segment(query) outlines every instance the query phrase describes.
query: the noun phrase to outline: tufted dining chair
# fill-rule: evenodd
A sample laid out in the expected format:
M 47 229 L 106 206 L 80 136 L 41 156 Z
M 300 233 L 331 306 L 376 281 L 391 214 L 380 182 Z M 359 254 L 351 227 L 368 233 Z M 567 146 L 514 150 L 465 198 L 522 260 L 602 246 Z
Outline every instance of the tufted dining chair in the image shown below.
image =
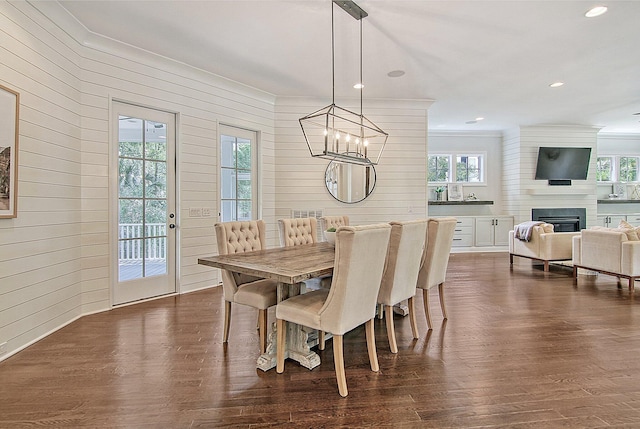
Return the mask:
M 392 229 L 389 244 L 386 264 L 377 301 L 379 305 L 384 305 L 387 332 L 390 348 L 392 353 L 398 352 L 393 319 L 394 315 L 393 306 L 407 299 L 413 338 L 418 339 L 418 332 L 414 308 L 414 297 L 416 293 L 416 285 L 424 251 L 428 220 L 420 220 L 401 222 L 390 222 Z
M 340 226 L 349 226 L 349 216 L 324 216 L 319 218 L 320 220 L 320 226 L 323 233 L 328 229 L 333 227 L 337 229 Z
M 305 244 L 309 244 L 318 242 L 317 233 L 317 219 L 309 217 L 307 218 L 278 219 L 280 243 L 281 247 L 287 247 Z
M 425 313 L 429 330 L 433 328 L 429 310 L 429 300 L 428 293 L 430 288 L 438 286 L 440 302 L 444 320 L 447 318 L 444 295 L 444 285 L 453 238 L 454 233 L 457 222 L 456 218 L 452 217 L 444 217 L 440 218 L 429 218 L 425 248 L 422 265 L 418 277 L 416 287 L 423 290 L 423 300 Z
M 353 227 L 346 226 L 337 228 L 335 248 L 335 263 L 331 289 L 321 289 L 281 301 L 276 308 L 277 330 L 277 373 L 283 373 L 285 360 L 286 323 L 291 322 L 333 334 L 334 362 L 339 392 L 342 397 L 347 396 L 348 392 L 344 368 L 343 343 L 343 335 L 362 324 L 366 324 L 367 345 L 371 369 L 376 372 L 379 370 L 375 344 L 374 323 L 377 297 L 381 282 L 391 229 L 387 223 Z
M 232 303 L 247 305 L 259 309 L 258 323 L 261 353 L 265 353 L 267 340 L 266 336 L 267 326 L 267 309 L 277 303 L 277 282 L 269 279 L 263 279 L 243 274 L 231 272 L 227 270 L 221 270 L 225 302 L 225 312 L 223 342 L 228 343 Z M 215 224 L 215 229 L 219 255 L 241 253 L 265 249 L 265 224 L 263 220 L 254 220 L 250 221 L 234 221 Z

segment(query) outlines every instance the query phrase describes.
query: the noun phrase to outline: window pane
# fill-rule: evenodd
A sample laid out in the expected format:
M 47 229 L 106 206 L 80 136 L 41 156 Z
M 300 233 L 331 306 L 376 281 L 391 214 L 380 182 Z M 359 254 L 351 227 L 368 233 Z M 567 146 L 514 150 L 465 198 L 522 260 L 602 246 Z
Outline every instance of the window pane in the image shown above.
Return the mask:
M 143 121 L 140 119 L 123 116 L 119 116 L 119 156 L 142 158 L 143 125 Z
M 164 230 L 164 226 L 168 217 L 167 214 L 167 207 L 166 200 L 149 200 L 145 202 L 146 205 L 144 214 L 148 229 L 153 224 L 158 224 L 162 225 L 161 230 Z M 147 234 L 149 233 L 149 230 L 146 230 Z M 154 231 L 154 234 L 158 231 Z
M 142 224 L 143 214 L 142 199 L 119 199 L 119 224 Z M 120 238 L 129 238 L 132 236 L 128 235 Z M 139 237 L 139 235 L 134 235 L 134 237 Z
M 251 214 L 252 212 L 251 207 L 252 209 L 251 201 L 238 200 L 238 209 L 237 220 L 240 221 L 247 221 L 251 220 Z
M 162 128 L 162 137 L 153 135 L 152 138 L 147 137 L 145 144 L 145 158 L 154 160 L 165 161 L 166 159 L 166 147 L 165 132 Z
M 224 222 L 236 220 L 236 200 L 223 200 L 221 203 L 221 221 Z
M 148 198 L 166 198 L 166 174 L 167 176 L 166 167 L 166 163 L 164 162 L 146 161 L 145 166 L 146 170 L 145 175 L 145 196 Z
M 221 192 L 222 198 L 227 199 L 236 197 L 236 169 L 222 168 L 221 173 Z
M 226 167 L 235 168 L 235 143 L 236 139 L 234 137 L 222 135 L 221 138 L 221 167 Z
M 146 240 L 145 253 L 145 259 L 144 263 L 145 269 L 145 277 L 163 275 L 167 273 L 166 260 L 166 237 L 162 237 L 158 238 L 151 238 Z
M 482 182 L 482 157 L 478 155 L 460 155 L 456 157 L 456 182 Z
M 251 170 L 251 144 L 250 140 L 238 138 L 237 141 L 237 168 L 242 169 Z
M 428 182 L 449 182 L 449 175 L 450 157 L 446 155 L 436 155 L 428 157 Z
M 612 165 L 613 165 L 611 157 L 597 157 L 597 171 L 596 169 L 597 176 L 597 181 L 612 181 Z
M 637 177 L 638 157 L 620 157 L 620 168 L 619 181 L 628 182 L 637 181 Z
M 143 161 L 135 159 L 119 158 L 119 197 L 143 197 L 142 170 Z
M 250 200 L 252 195 L 251 182 L 251 175 L 250 171 L 242 171 L 238 170 L 238 186 L 237 191 L 238 193 L 237 198 Z

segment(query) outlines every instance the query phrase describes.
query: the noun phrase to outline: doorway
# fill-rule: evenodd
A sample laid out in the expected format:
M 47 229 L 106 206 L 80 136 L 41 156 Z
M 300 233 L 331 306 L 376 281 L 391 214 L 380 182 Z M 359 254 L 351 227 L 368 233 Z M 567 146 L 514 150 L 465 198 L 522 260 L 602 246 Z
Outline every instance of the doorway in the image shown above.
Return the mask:
M 112 206 L 111 227 L 112 252 L 113 304 L 117 305 L 168 294 L 176 293 L 176 249 L 175 146 L 175 114 L 114 101 L 113 108 L 112 159 L 117 170 L 112 169 Z

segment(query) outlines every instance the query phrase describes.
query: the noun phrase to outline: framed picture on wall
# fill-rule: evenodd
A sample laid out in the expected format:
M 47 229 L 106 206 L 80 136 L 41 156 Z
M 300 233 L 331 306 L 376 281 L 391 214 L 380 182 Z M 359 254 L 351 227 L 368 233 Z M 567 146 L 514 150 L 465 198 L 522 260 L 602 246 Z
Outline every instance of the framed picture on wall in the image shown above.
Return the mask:
M 18 144 L 19 104 L 19 93 L 0 84 L 0 218 L 13 218 L 17 217 L 17 194 Z
M 463 200 L 463 196 L 462 185 L 460 184 L 448 184 L 448 188 L 447 190 L 448 196 L 448 200 L 451 201 L 461 201 Z

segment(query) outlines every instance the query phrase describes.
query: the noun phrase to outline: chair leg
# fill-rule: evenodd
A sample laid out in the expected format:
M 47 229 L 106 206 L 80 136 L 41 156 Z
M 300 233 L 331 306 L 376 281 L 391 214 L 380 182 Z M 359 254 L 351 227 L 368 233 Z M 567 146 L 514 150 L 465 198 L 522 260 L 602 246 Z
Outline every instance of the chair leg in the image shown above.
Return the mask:
M 231 307 L 231 302 L 229 301 L 225 301 L 224 327 L 223 334 L 223 343 L 227 343 L 228 341 L 230 327 Z
M 414 340 L 419 338 L 419 336 L 417 324 L 415 313 L 414 304 L 414 297 L 410 297 L 408 300 L 408 308 L 410 321 L 413 335 Z
M 284 354 L 285 350 L 286 334 L 287 324 L 285 320 L 281 319 L 276 319 L 277 340 L 277 344 L 276 351 L 277 349 L 276 364 L 276 369 L 277 373 L 284 373 Z
M 259 312 L 258 323 L 259 321 L 259 332 L 260 350 L 261 354 L 266 353 L 267 339 L 267 334 L 266 336 L 267 328 L 267 310 L 262 308 Z
M 338 385 L 339 393 L 342 397 L 346 397 L 348 393 L 344 366 L 343 345 L 343 335 L 333 335 L 334 363 L 337 381 Z
M 432 329 L 432 323 L 430 314 L 429 309 L 429 289 L 424 289 L 422 290 L 423 298 L 423 302 L 426 319 L 429 331 L 430 330 Z
M 395 334 L 393 317 L 394 315 L 392 306 L 385 306 L 385 314 L 386 326 L 389 344 L 391 352 L 395 354 L 398 352 L 397 344 Z
M 550 267 L 549 261 L 543 261 L 544 265 L 543 271 L 545 272 L 549 272 L 549 265 Z
M 384 305 L 382 304 L 378 304 L 378 319 L 382 319 L 383 317 L 384 309 Z
M 371 370 L 375 372 L 379 372 L 379 366 L 376 349 L 375 340 L 374 320 L 372 318 L 366 322 L 365 327 L 366 338 Z
M 324 350 L 325 348 L 325 332 L 321 330 L 319 330 L 318 333 L 318 349 L 320 350 Z
M 447 316 L 445 304 L 444 291 L 444 282 L 440 284 L 439 283 L 438 287 L 440 303 L 442 311 L 443 317 L 446 320 L 448 318 Z

